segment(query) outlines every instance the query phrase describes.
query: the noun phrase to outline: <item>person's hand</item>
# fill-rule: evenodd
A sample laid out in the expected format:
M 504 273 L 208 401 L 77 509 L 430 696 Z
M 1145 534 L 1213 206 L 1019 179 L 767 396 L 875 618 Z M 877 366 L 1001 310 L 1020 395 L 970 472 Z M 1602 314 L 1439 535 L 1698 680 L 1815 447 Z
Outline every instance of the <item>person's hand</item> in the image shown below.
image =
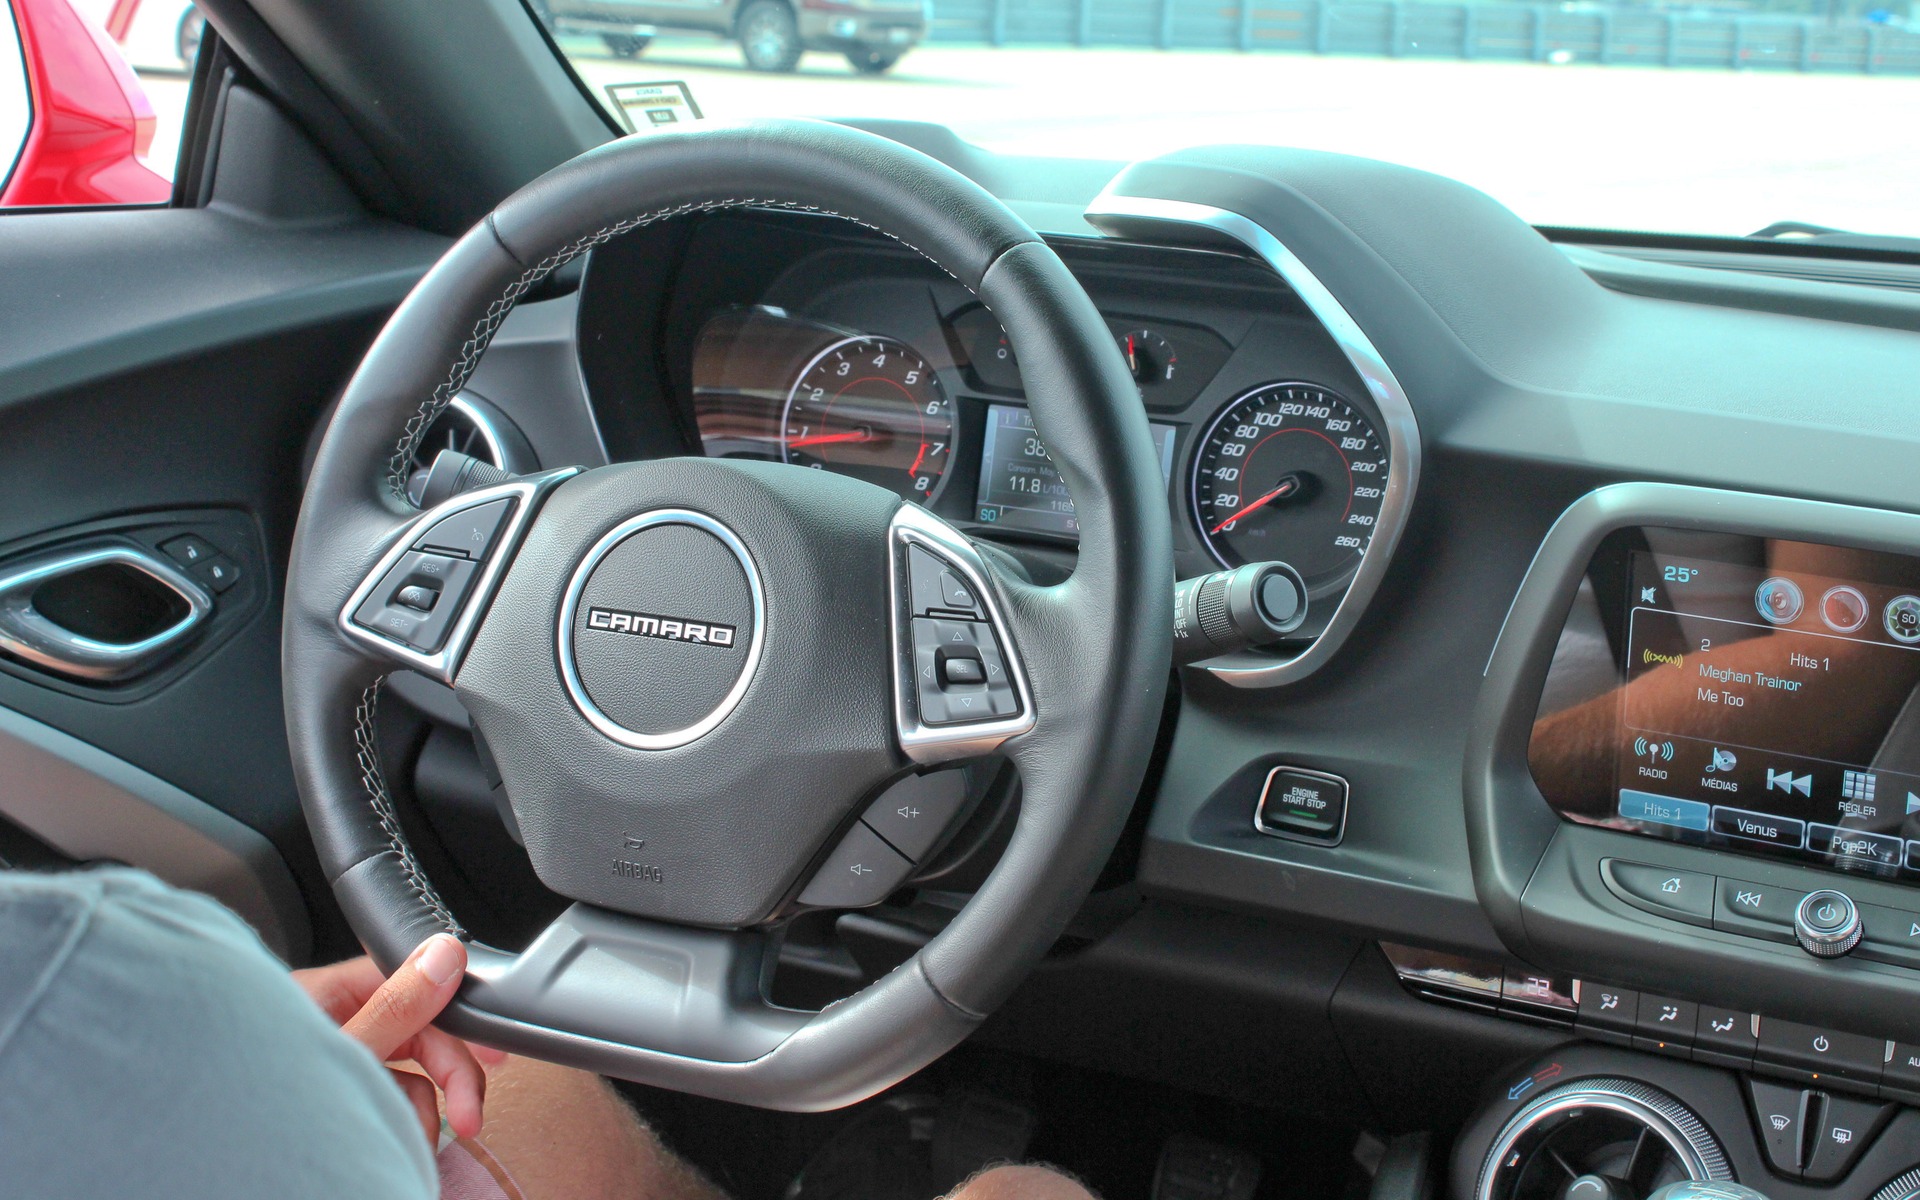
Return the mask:
M 351 1037 L 365 1045 L 383 1062 L 413 1061 L 425 1074 L 394 1069 L 393 1076 L 416 1110 L 430 1144 L 437 1141 L 440 1124 L 435 1092 L 444 1093 L 446 1121 L 458 1136 L 474 1138 L 481 1130 L 486 1080 L 481 1064 L 495 1065 L 506 1057 L 505 1053 L 467 1043 L 430 1025 L 458 990 L 467 961 L 465 945 L 449 934 L 438 934 L 423 942 L 390 977 L 384 977 L 370 959 L 363 957 L 328 966 L 291 972 L 295 981 Z

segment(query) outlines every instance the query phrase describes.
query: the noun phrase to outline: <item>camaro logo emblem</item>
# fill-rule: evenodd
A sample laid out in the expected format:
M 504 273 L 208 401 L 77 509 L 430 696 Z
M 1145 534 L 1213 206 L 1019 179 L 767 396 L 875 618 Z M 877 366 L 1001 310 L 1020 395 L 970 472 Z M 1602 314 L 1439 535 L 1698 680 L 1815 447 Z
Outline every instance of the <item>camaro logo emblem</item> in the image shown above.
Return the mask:
M 714 623 L 703 623 L 647 614 L 596 607 L 589 607 L 588 628 L 662 639 L 696 643 L 729 648 L 735 644 L 736 627 Z

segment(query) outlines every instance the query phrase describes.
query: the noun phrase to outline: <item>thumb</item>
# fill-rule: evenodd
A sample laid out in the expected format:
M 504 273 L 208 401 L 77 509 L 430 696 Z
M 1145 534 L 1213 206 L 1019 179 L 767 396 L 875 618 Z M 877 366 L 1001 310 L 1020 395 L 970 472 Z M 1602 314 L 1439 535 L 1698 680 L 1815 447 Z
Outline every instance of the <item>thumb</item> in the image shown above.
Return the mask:
M 468 957 L 464 944 L 450 934 L 440 933 L 422 943 L 343 1026 L 343 1032 L 369 1048 L 379 1060 L 386 1060 L 430 1024 L 459 989 Z

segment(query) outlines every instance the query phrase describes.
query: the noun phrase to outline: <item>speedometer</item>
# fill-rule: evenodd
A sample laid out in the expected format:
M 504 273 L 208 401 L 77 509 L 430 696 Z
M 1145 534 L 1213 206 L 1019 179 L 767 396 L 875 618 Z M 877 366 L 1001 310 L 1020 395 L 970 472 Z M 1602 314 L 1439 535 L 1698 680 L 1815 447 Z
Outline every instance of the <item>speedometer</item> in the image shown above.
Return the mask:
M 1296 568 L 1312 591 L 1341 581 L 1354 571 L 1370 543 L 1385 496 L 1389 452 L 1369 417 L 1353 404 L 1327 388 L 1305 383 L 1275 383 L 1256 388 L 1236 398 L 1217 416 L 1198 446 L 1193 466 L 1192 497 L 1202 539 L 1215 558 L 1229 568 L 1251 561 L 1282 560 Z
M 780 431 L 785 461 L 853 476 L 891 489 L 908 499 L 929 503 L 938 492 L 952 454 L 953 406 L 933 371 L 919 354 L 900 341 L 881 337 L 849 337 L 826 347 L 808 362 L 790 388 Z

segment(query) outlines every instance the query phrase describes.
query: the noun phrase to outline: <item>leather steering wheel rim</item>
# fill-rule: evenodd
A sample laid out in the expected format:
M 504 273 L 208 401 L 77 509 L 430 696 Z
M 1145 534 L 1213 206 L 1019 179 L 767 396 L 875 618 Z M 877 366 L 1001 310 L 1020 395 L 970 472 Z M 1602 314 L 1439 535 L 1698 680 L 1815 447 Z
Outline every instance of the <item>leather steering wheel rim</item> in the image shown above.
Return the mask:
M 349 603 L 424 527 L 403 494 L 407 456 L 430 421 L 461 387 L 512 306 L 546 274 L 621 233 L 677 216 L 742 207 L 800 211 L 857 221 L 917 251 L 975 293 L 1006 327 L 1036 423 L 1077 505 L 1082 545 L 1074 574 L 1064 584 L 1039 588 L 982 555 L 990 605 L 1031 686 L 1031 727 L 997 747 L 1018 767 L 1021 811 L 1009 845 L 983 886 L 951 923 L 900 969 L 817 1014 L 787 1013 L 758 1000 L 768 938 L 735 919 L 631 917 L 581 902 L 541 988 L 501 987 L 516 957 L 473 946 L 476 967 L 441 1023 L 458 1034 L 558 1062 L 675 1090 L 777 1108 L 819 1110 L 852 1103 L 898 1082 L 964 1039 L 1009 994 L 1059 935 L 1098 875 L 1139 792 L 1169 677 L 1172 573 L 1165 487 L 1136 390 L 1102 318 L 1054 252 L 1011 211 L 958 172 L 886 139 L 819 121 L 763 121 L 641 135 L 610 142 L 528 184 L 462 237 L 421 281 L 377 336 L 338 405 L 317 456 L 295 534 L 285 599 L 283 673 L 288 734 L 301 798 L 329 882 L 357 935 L 385 969 L 437 931 L 464 933 L 408 846 L 381 771 L 372 724 L 380 683 L 403 659 L 343 634 Z M 768 579 L 767 656 L 746 703 L 777 694 L 784 661 L 824 650 L 801 643 L 802 622 L 776 614 L 789 570 L 797 597 L 809 559 L 774 533 L 850 514 L 809 546 L 816 558 L 842 544 L 859 542 L 858 522 L 897 521 L 902 501 L 801 467 L 725 468 L 706 459 L 608 467 L 524 495 L 524 538 L 494 550 L 502 559 L 476 616 L 473 649 L 450 677 L 499 757 L 502 741 L 537 759 L 544 739 L 590 737 L 579 712 L 548 703 L 524 720 L 486 676 L 526 671 L 551 688 L 552 567 L 641 507 L 707 507 L 741 533 Z M 606 763 L 665 763 L 702 745 L 741 736 L 745 718 L 723 720 L 690 749 L 608 748 Z M 832 697 L 847 730 L 872 728 L 889 695 Z M 834 650 L 870 682 L 896 645 Z M 861 744 L 862 763 L 912 768 L 901 746 Z M 875 563 L 893 550 L 845 545 L 848 562 Z

